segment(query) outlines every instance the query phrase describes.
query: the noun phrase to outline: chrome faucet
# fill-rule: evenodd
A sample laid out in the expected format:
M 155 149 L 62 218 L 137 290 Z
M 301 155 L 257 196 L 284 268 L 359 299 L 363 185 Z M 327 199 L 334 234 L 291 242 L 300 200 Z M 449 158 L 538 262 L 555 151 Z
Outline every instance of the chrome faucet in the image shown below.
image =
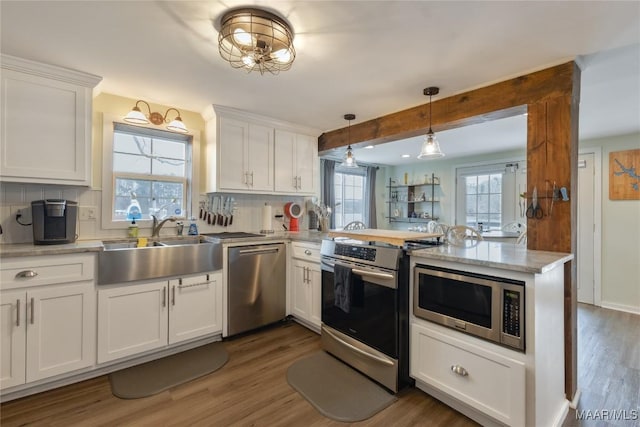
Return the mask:
M 165 219 L 158 223 L 158 218 L 154 215 L 149 215 L 151 216 L 153 220 L 152 231 L 152 236 L 150 237 L 159 237 L 159 233 L 161 229 L 167 221 L 175 222 L 178 218 L 172 216 Z

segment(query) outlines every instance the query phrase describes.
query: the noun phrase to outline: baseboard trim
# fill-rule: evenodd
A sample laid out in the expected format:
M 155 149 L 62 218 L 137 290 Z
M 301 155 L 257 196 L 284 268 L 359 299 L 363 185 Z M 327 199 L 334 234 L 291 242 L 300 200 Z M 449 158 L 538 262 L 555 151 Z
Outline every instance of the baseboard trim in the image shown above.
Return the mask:
M 603 301 L 601 303 L 601 307 L 603 308 L 635 314 L 639 314 L 640 316 L 640 307 L 621 304 Z
M 554 426 L 552 427 L 562 427 L 563 424 L 569 411 L 570 406 L 572 402 L 565 400 L 562 405 L 561 410 L 558 414 L 552 425 Z
M 576 391 L 572 401 L 570 402 L 569 407 L 574 410 L 577 409 L 578 404 L 581 396 L 581 390 L 578 388 Z

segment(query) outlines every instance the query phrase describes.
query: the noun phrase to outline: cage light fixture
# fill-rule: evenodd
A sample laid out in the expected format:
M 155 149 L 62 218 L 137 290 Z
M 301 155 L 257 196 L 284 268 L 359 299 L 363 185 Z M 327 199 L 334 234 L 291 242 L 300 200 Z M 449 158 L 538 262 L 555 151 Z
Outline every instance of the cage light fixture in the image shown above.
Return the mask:
M 143 100 L 138 100 L 133 108 L 123 119 L 126 122 L 134 124 L 147 124 L 152 123 L 155 125 L 162 125 L 160 124 L 169 123 L 166 127 L 169 131 L 184 133 L 189 132 L 182 120 L 179 110 L 172 107 L 167 110 L 164 115 L 158 112 L 152 112 L 149 104 Z M 172 121 L 168 122 L 167 117 L 170 111 L 174 111 L 178 114 Z M 139 106 L 140 102 L 146 105 L 149 114 L 145 115 L 141 110 Z
M 219 53 L 234 68 L 245 69 L 249 72 L 256 70 L 263 74 L 267 72 L 274 74 L 290 69 L 295 58 L 296 54 L 293 44 L 293 32 L 290 25 L 282 18 L 270 12 L 256 8 L 242 8 L 229 11 L 222 16 L 218 39 Z
M 357 117 L 353 114 L 345 114 L 344 117 L 345 120 L 348 120 L 349 123 L 348 128 L 348 147 L 345 153 L 343 161 L 340 165 L 341 167 L 354 168 L 358 168 L 358 166 L 352 148 L 350 144 L 350 132 L 351 120 L 353 120 Z
M 431 126 L 432 116 L 432 104 L 431 97 L 439 93 L 439 87 L 428 87 L 423 90 L 423 94 L 429 97 L 429 129 L 422 144 L 420 154 L 416 157 L 419 159 L 431 159 L 444 157 L 444 153 L 441 151 L 439 143 L 436 138 Z

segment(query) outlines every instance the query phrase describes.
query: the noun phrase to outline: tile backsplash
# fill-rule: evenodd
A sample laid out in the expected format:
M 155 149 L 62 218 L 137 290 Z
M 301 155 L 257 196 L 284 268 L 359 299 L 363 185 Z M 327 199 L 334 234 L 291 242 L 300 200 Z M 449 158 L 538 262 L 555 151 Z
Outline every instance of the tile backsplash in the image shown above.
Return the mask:
M 77 201 L 80 209 L 84 207 L 95 207 L 96 218 L 87 220 L 78 219 L 78 240 L 85 240 L 112 238 L 126 238 L 127 229 L 104 229 L 101 224 L 102 208 L 102 191 L 89 189 L 91 188 L 10 183 L 1 183 L 0 188 L 0 223 L 3 232 L 0 236 L 0 243 L 28 243 L 33 241 L 32 226 L 22 226 L 16 222 L 15 215 L 17 209 L 24 209 L 21 222 L 31 223 L 31 202 L 35 200 L 50 199 L 64 199 Z M 296 202 L 302 205 L 304 214 L 299 223 L 301 231 L 308 229 L 308 215 L 305 203 L 307 198 L 296 196 L 237 194 L 228 194 L 223 195 L 235 197 L 233 225 L 227 227 L 206 224 L 203 220 L 197 220 L 199 232 L 204 233 L 227 231 L 236 231 L 259 232 L 262 227 L 262 209 L 266 202 L 272 206 L 272 228 L 276 231 L 284 230 L 283 224 L 288 227 L 288 218 L 274 218 L 283 213 L 286 202 Z M 176 234 L 175 228 L 168 226 L 161 231 L 166 235 Z M 151 232 L 150 228 L 140 227 L 140 236 L 149 236 Z M 199 203 L 195 202 L 193 216 L 197 218 L 199 214 Z M 207 201 L 207 195 L 201 195 L 198 201 Z M 186 233 L 189 222 L 184 220 Z

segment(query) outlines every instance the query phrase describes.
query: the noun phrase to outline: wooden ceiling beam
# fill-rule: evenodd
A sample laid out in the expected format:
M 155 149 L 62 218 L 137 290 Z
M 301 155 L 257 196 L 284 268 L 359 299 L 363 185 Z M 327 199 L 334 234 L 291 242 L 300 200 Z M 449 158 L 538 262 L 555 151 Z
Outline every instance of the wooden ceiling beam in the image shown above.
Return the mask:
M 446 98 L 432 101 L 432 128 L 436 133 L 441 131 L 523 114 L 527 111 L 527 105 L 564 95 L 575 95 L 574 80 L 574 61 L 553 67 Z M 323 133 L 318 140 L 318 149 L 320 153 L 337 148 L 345 147 L 350 144 L 355 147 L 380 144 L 410 137 L 426 134 L 429 126 L 429 102 L 421 105 L 364 122 L 351 125 L 349 142 L 348 127 Z

